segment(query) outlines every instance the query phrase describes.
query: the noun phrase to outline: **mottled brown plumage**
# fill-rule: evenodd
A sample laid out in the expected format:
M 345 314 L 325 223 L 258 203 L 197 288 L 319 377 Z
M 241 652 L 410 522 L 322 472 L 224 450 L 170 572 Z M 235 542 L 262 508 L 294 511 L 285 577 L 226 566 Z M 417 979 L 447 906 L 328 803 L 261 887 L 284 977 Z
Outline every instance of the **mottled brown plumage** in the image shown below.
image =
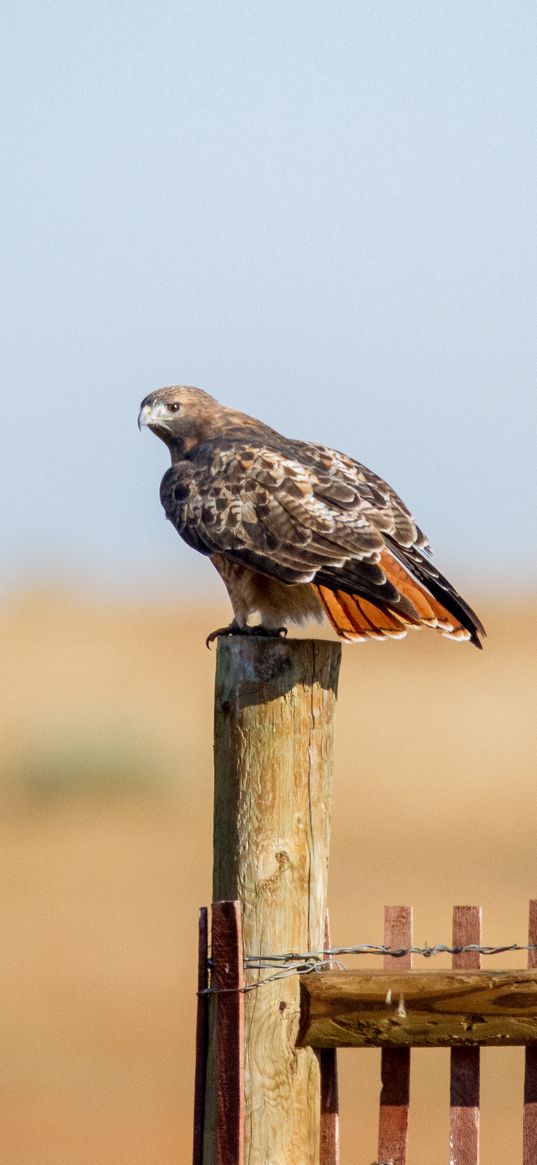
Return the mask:
M 474 612 L 430 561 L 428 542 L 401 499 L 381 478 L 350 457 L 320 445 L 287 439 L 260 421 L 221 405 L 201 389 L 181 386 L 159 389 L 143 400 L 138 423 L 148 426 L 169 446 L 172 464 L 161 483 L 161 500 L 168 518 L 188 545 L 210 557 L 226 584 L 235 614 L 229 632 L 247 630 L 249 616 L 258 611 L 263 629 L 274 632 L 289 622 L 302 622 L 325 612 L 340 637 L 351 640 L 405 636 L 408 627 L 432 626 L 450 638 L 471 640 L 478 647 L 483 628 Z

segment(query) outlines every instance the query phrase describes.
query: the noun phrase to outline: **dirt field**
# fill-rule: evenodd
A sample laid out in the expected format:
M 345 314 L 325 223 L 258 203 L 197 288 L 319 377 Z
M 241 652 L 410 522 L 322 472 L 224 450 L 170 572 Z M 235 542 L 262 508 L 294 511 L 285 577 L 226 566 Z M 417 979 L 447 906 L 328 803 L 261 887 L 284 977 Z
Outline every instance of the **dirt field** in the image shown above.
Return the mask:
M 0 863 L 3 958 L 0 967 L 1 1029 L 2 1165 L 183 1165 L 190 1157 L 196 914 L 210 896 L 212 682 L 215 658 L 204 648 L 204 634 L 226 618 L 224 602 L 219 610 L 94 606 L 56 595 L 34 595 L 5 607 L 0 615 L 0 640 L 6 680 L 0 713 L 2 813 Z M 483 654 L 424 632 L 403 642 L 344 647 L 338 716 L 330 891 L 333 940 L 338 944 L 381 940 L 383 903 L 413 902 L 417 942 L 448 940 L 452 903 L 483 903 L 486 942 L 525 941 L 528 898 L 537 895 L 535 716 L 536 623 L 531 603 L 522 601 L 516 608 L 480 610 L 490 634 Z M 492 1165 L 521 1160 L 522 1052 L 492 1049 L 483 1054 L 483 1162 Z M 379 1053 L 352 1050 L 341 1054 L 342 1165 L 369 1165 L 374 1161 L 379 1072 Z M 410 1162 L 415 1165 L 447 1161 L 448 1052 L 415 1052 Z M 518 965 L 515 957 L 502 956 L 501 965 Z

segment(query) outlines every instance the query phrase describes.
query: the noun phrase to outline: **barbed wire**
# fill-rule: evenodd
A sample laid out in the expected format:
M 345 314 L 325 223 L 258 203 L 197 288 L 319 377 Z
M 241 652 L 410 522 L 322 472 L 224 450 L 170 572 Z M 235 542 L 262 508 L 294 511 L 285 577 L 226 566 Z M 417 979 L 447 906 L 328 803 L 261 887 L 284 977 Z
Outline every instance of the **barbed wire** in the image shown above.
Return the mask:
M 324 960 L 341 955 L 364 955 L 387 956 L 398 958 L 414 954 L 429 958 L 441 954 L 479 953 L 485 955 L 524 951 L 537 950 L 537 944 L 523 944 L 514 943 L 498 946 L 487 946 L 479 944 L 451 945 L 441 943 L 433 945 L 426 944 L 421 947 L 416 945 L 400 948 L 396 948 L 383 944 L 371 944 L 366 943 L 349 946 L 328 947 L 323 950 L 303 953 L 291 952 L 258 956 L 244 956 L 244 964 L 253 968 L 258 964 L 272 964 L 284 962 L 301 962 L 319 959 Z
M 394 948 L 384 944 L 366 944 L 337 947 L 330 947 L 320 951 L 299 953 L 291 952 L 258 956 L 243 956 L 243 966 L 245 971 L 268 970 L 272 973 L 241 987 L 220 988 L 212 986 L 203 989 L 197 994 L 206 995 L 240 991 L 244 993 L 255 990 L 264 985 L 296 975 L 302 976 L 317 972 L 336 969 L 345 970 L 345 965 L 336 957 L 343 955 L 358 955 L 389 956 L 397 960 L 408 955 L 419 955 L 425 958 L 432 958 L 441 954 L 452 954 L 475 953 L 486 956 L 515 952 L 528 952 L 537 950 L 537 944 L 522 944 L 514 943 L 496 946 L 475 944 L 451 945 L 441 943 L 422 947 L 414 945 L 402 948 Z M 207 964 L 212 971 L 215 965 L 210 957 Z

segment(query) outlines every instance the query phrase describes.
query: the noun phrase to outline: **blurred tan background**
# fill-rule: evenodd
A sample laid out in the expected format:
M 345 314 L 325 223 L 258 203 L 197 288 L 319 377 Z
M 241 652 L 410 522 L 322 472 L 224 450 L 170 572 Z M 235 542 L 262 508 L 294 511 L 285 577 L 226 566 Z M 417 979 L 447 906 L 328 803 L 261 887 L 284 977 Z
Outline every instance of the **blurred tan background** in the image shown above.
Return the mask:
M 212 689 L 215 657 L 203 645 L 207 631 L 222 622 L 223 607 L 134 603 L 129 607 L 78 599 L 68 594 L 35 591 L 3 603 L 0 623 L 5 682 L 1 713 L 1 921 L 3 956 L 0 969 L 1 1023 L 2 1165 L 176 1165 L 189 1160 L 191 1142 L 197 907 L 210 899 L 212 804 Z M 381 942 L 384 903 L 414 903 L 416 942 L 448 941 L 453 903 L 483 903 L 486 943 L 526 942 L 528 898 L 537 894 L 535 743 L 535 669 L 537 629 L 530 596 L 508 606 L 477 604 L 490 634 L 483 653 L 424 632 L 402 642 L 344 646 L 338 714 L 333 828 L 329 888 L 334 943 Z M 483 1054 L 483 1162 L 492 1165 L 521 1160 L 522 1051 L 493 1049 Z M 340 1052 L 342 1165 L 369 1165 L 374 1160 L 379 1077 L 377 1052 Z M 416 1165 L 448 1160 L 448 1053 L 415 1052 L 410 1160 Z M 521 965 L 521 957 L 503 956 L 496 965 Z
M 0 803 L 0 1165 L 182 1165 L 190 1157 L 197 910 L 211 895 L 213 656 L 204 647 L 206 633 L 229 619 L 229 605 L 214 573 L 183 545 L 161 515 L 157 487 L 169 461 L 161 444 L 136 429 L 139 401 L 160 384 L 193 383 L 289 435 L 343 449 L 388 478 L 430 535 L 441 567 L 483 617 L 490 634 L 484 653 L 423 633 L 403 642 L 344 647 L 338 723 L 330 892 L 333 940 L 338 944 L 382 940 L 384 903 L 414 903 L 416 941 L 449 940 L 453 903 L 483 903 L 487 942 L 525 941 L 528 898 L 537 894 L 535 755 L 535 559 L 528 516 L 535 512 L 535 277 L 537 253 L 535 118 L 536 3 L 290 3 L 47 2 L 4 5 L 2 89 L 2 412 L 0 460 L 5 479 L 0 510 Z M 494 1050 L 483 1055 L 483 1165 L 521 1161 L 522 1053 Z M 342 1053 L 342 1165 L 374 1162 L 380 1063 L 377 1053 Z M 416 1053 L 410 1162 L 417 1165 L 447 1161 L 448 1055 Z

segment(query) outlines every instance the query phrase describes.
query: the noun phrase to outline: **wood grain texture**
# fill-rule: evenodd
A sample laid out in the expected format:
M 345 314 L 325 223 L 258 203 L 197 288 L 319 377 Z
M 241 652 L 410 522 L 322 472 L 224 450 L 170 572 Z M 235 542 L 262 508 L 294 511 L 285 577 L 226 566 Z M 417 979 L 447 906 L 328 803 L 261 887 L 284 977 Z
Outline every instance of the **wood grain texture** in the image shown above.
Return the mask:
M 537 1161 L 537 1047 L 526 1048 L 525 1059 L 523 1143 L 523 1165 L 534 1165 Z M 531 900 L 529 908 L 529 921 L 528 944 L 537 944 L 537 900 Z M 537 951 L 528 951 L 528 968 L 537 969 Z
M 193 1165 L 203 1165 L 203 1133 L 208 1043 L 208 998 L 206 993 L 208 986 L 208 912 L 206 906 L 199 909 L 198 930 L 198 965 L 197 988 L 198 993 L 195 1050 L 194 1118 L 193 1125 Z
M 450 1165 L 479 1165 L 480 1092 L 480 1047 L 461 1048 L 452 1048 L 450 1061 Z M 482 945 L 482 912 L 480 907 L 468 906 L 456 906 L 453 911 L 452 946 Z M 453 968 L 464 970 L 478 970 L 480 966 L 480 956 L 478 952 L 461 952 L 452 956 Z
M 407 1149 L 410 1090 L 410 1048 L 405 1047 L 391 1048 L 384 1047 L 381 1054 L 381 1090 L 379 1120 L 378 1162 L 389 1162 L 393 1165 L 405 1165 Z M 384 931 L 384 944 L 395 949 L 405 948 L 412 945 L 412 908 L 407 906 L 385 908 Z M 410 953 L 397 959 L 398 969 L 411 970 L 412 958 Z M 387 954 L 384 958 L 384 968 L 390 970 L 394 967 L 394 957 Z
M 336 1048 L 326 1048 L 319 1051 L 321 1086 L 320 1109 L 320 1165 L 339 1165 L 339 1096 L 338 1083 L 337 1052 Z M 328 950 L 331 944 L 329 918 L 327 910 L 325 917 L 324 950 Z
M 214 899 L 239 899 L 242 910 L 244 950 L 248 956 L 322 949 L 325 912 L 330 821 L 333 726 L 341 646 L 323 641 L 232 639 L 218 639 L 215 711 Z M 261 986 L 245 995 L 245 1155 L 249 1165 L 319 1165 L 320 1074 L 318 1056 L 310 1049 L 296 1048 L 299 1013 L 299 983 L 296 975 Z M 209 1118 L 203 1165 L 213 1165 Z M 268 971 L 248 969 L 245 977 L 249 983 L 266 978 Z
M 299 1040 L 301 1045 L 315 1047 L 357 1046 L 430 1047 L 495 1045 L 502 1046 L 537 1044 L 537 971 L 452 971 L 376 971 L 328 971 L 302 978 L 301 984 L 301 1021 Z

